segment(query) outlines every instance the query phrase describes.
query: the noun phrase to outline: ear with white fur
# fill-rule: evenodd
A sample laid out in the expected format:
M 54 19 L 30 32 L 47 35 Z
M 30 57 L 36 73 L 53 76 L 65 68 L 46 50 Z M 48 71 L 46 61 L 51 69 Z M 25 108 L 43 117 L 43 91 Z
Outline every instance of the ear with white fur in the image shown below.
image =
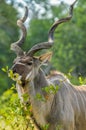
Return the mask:
M 46 53 L 42 55 L 39 57 L 39 61 L 41 62 L 41 65 L 45 65 L 50 61 L 52 56 L 52 52 L 47 52 L 49 53 Z

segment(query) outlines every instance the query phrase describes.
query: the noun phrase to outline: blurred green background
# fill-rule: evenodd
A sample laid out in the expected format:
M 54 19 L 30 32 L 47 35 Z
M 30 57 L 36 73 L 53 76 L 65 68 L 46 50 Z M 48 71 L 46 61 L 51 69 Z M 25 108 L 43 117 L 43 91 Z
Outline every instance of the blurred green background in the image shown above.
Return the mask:
M 22 48 L 27 51 L 29 49 L 35 44 L 40 42 L 47 41 L 48 35 L 48 31 L 51 26 L 55 20 L 59 18 L 66 17 L 68 14 L 69 5 L 63 1 L 62 0 L 57 4 L 52 4 L 51 5 L 50 0 L 25 0 L 21 1 L 17 0 L 0 0 L 0 94 L 1 94 L 10 87 L 12 82 L 11 81 L 5 73 L 1 70 L 2 68 L 7 66 L 10 68 L 12 65 L 13 60 L 16 56 L 10 49 L 10 44 L 18 40 L 18 39 L 20 35 L 20 30 L 17 26 L 16 23 L 17 19 L 23 15 L 24 11 L 24 7 L 23 3 L 26 3 L 29 9 L 29 17 L 26 23 L 27 31 L 27 38 L 23 47 Z M 78 0 L 78 1 L 74 9 L 74 14 L 72 19 L 70 22 L 62 24 L 58 27 L 55 33 L 55 41 L 54 46 L 49 50 L 53 51 L 53 56 L 51 62 L 51 64 L 46 69 L 47 72 L 50 68 L 58 70 L 67 74 L 70 71 L 72 71 L 72 74 L 77 77 L 81 75 L 82 76 L 86 76 L 86 1 L 82 0 L 82 1 Z M 41 52 L 44 53 L 45 51 Z

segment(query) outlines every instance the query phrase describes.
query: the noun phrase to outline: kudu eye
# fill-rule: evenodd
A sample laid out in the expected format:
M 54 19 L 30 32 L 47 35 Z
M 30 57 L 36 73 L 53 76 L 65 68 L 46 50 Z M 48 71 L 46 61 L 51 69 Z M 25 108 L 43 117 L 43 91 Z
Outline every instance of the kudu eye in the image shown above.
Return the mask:
M 30 66 L 34 63 L 32 61 L 31 61 L 26 64 Z

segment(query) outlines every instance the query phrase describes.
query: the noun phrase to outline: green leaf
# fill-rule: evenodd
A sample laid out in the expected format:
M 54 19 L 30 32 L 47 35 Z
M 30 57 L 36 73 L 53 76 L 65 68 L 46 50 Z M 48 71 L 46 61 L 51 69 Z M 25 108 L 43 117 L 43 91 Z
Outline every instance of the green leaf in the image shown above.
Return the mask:
M 45 103 L 46 99 L 39 93 L 37 93 L 35 98 L 40 101 L 44 101 Z
M 59 89 L 59 86 L 58 85 L 54 86 L 55 85 L 52 85 L 48 86 L 42 89 L 42 90 L 46 91 L 46 92 L 51 94 L 51 93 L 55 94 Z
M 2 68 L 3 73 L 4 72 L 7 72 L 5 68 Z

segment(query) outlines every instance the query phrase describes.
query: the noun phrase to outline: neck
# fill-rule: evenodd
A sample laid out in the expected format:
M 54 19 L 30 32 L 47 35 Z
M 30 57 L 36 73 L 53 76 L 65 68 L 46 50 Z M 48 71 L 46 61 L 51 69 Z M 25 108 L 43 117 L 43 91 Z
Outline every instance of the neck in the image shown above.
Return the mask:
M 45 75 L 44 72 L 40 69 L 38 73 L 34 79 L 34 80 L 30 82 L 30 91 L 31 89 L 30 93 L 36 94 L 39 93 L 43 95 L 44 93 L 45 95 L 45 93 L 42 88 L 43 88 L 47 86 L 49 86 L 48 80 L 47 80 Z
M 40 69 L 38 74 L 37 75 L 34 79 L 35 80 L 31 81 L 30 86 L 29 97 L 30 95 L 30 101 L 32 105 L 32 108 L 33 114 L 38 124 L 40 124 L 42 126 L 46 124 L 47 123 L 46 118 L 46 117 L 49 113 L 51 108 L 51 105 L 53 100 L 53 96 L 51 95 L 50 94 L 48 100 L 46 97 L 48 96 L 46 92 L 41 88 L 43 88 L 47 86 L 49 86 L 48 80 L 46 78 L 42 70 Z M 38 93 L 39 94 L 40 94 L 42 98 L 41 99 L 39 98 L 40 97 L 36 98 Z
M 33 83 L 34 81 L 35 88 L 42 88 L 48 86 L 49 84 L 43 71 L 40 69 L 38 75 L 35 77 Z

